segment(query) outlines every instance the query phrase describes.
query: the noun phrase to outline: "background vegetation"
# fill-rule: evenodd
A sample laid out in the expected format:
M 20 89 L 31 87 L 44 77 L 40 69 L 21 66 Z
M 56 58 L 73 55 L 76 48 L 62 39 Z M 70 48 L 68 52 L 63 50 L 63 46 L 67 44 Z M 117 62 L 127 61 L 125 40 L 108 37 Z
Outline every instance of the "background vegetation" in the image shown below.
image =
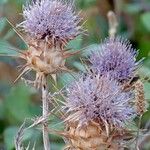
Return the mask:
M 84 70 L 83 66 L 79 60 L 79 56 L 84 57 L 89 55 L 89 51 L 96 46 L 105 38 L 108 36 L 108 29 L 107 14 L 108 10 L 113 10 L 116 12 L 119 23 L 118 34 L 119 35 L 124 37 L 130 39 L 135 48 L 139 49 L 139 59 L 145 57 L 144 63 L 139 71 L 142 78 L 150 77 L 150 0 L 82 0 L 76 0 L 77 9 L 82 10 L 81 14 L 84 20 L 87 20 L 84 24 L 84 28 L 88 30 L 88 35 L 80 35 L 74 40 L 69 43 L 68 47 L 73 50 L 77 50 L 81 49 L 83 50 L 81 54 L 77 56 L 71 58 L 66 61 L 69 67 L 74 69 L 75 71 Z M 2 57 L 1 55 L 0 60 L 0 150 L 10 150 L 14 149 L 14 137 L 19 127 L 23 123 L 25 119 L 33 118 L 41 115 L 41 108 L 40 93 L 29 87 L 20 81 L 14 84 L 13 82 L 16 78 L 19 73 L 17 66 L 24 63 L 20 60 L 15 58 L 9 57 Z M 14 31 L 12 26 L 7 22 L 6 17 L 14 26 L 22 21 L 22 15 L 20 14 L 22 11 L 22 5 L 28 1 L 26 0 L 0 0 L 0 53 L 15 54 L 17 53 L 10 48 L 17 48 L 23 50 L 27 48 L 25 43 L 21 39 Z M 30 141 L 31 145 L 36 144 L 36 150 L 42 150 L 42 139 L 40 130 L 38 128 L 29 130 L 25 135 L 24 140 L 25 144 Z M 72 76 L 66 73 L 61 73 L 58 77 L 58 82 L 57 87 L 60 88 L 72 80 Z M 51 136 L 52 150 L 60 150 L 63 146 L 63 142 L 60 138 L 55 136 Z M 145 128 L 145 127 L 150 128 L 150 111 L 148 108 L 148 112 L 143 116 L 142 121 L 142 127 Z M 52 127 L 61 128 L 63 127 L 59 119 L 55 117 L 51 117 L 49 122 L 52 122 Z M 150 95 L 150 83 L 145 82 L 145 98 L 149 103 Z M 150 150 L 150 142 L 145 142 L 144 144 L 145 150 Z M 32 79 L 34 76 L 34 72 L 29 74 L 24 77 Z M 51 90 L 55 90 L 50 81 L 50 86 Z M 148 137 L 146 141 L 150 141 L 150 137 Z

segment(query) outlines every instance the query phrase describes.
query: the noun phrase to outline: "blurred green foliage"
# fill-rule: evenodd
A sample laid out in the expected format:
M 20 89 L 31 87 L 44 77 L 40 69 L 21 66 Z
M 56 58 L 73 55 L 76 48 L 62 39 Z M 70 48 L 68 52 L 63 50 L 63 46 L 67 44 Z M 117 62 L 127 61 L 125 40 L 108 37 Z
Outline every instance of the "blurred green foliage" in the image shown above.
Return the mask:
M 141 78 L 150 77 L 150 8 L 150 0 L 113 0 L 115 1 L 107 0 L 76 0 L 77 9 L 82 10 L 81 15 L 86 21 L 83 26 L 88 31 L 86 35 L 81 35 L 79 36 L 68 44 L 68 48 L 74 51 L 78 50 L 82 50 L 80 55 L 75 56 L 67 60 L 67 64 L 69 68 L 74 69 L 76 72 L 82 70 L 84 72 L 85 68 L 79 58 L 84 57 L 89 55 L 90 50 L 103 40 L 108 34 L 107 12 L 110 10 L 114 10 L 116 12 L 119 22 L 118 35 L 130 39 L 133 44 L 135 48 L 139 49 L 139 59 L 145 56 L 145 60 L 139 71 Z M 17 84 L 12 84 L 18 74 L 16 66 L 23 62 L 22 61 L 12 57 L 2 57 L 1 55 L 0 60 L 0 150 L 10 150 L 14 149 L 14 137 L 17 131 L 26 118 L 29 120 L 36 116 L 40 116 L 41 112 L 41 108 L 40 93 L 31 88 L 27 86 L 22 82 L 18 82 Z M 18 35 L 14 31 L 12 26 L 8 23 L 7 19 L 15 25 L 22 21 L 22 16 L 18 13 L 22 13 L 22 5 L 26 3 L 26 0 L 0 0 L 0 53 L 4 53 L 10 55 L 18 54 L 12 49 L 19 49 L 26 50 L 26 45 Z M 32 129 L 25 133 L 24 140 L 26 146 L 30 140 L 30 145 L 36 145 L 36 150 L 42 150 L 42 140 L 41 133 L 39 129 Z M 67 73 L 63 73 L 58 76 L 58 83 L 57 88 L 59 89 L 73 80 L 73 76 Z M 50 134 L 52 145 L 52 150 L 57 150 L 62 149 L 63 145 L 63 140 L 59 137 Z M 51 126 L 59 130 L 64 127 L 63 126 L 58 118 L 53 117 L 50 118 Z M 143 116 L 142 124 L 143 128 L 150 123 L 150 110 Z M 146 82 L 145 85 L 145 93 L 146 99 L 149 103 L 150 95 L 150 83 Z M 150 150 L 150 145 L 147 141 L 148 144 L 145 143 L 145 150 Z M 29 75 L 26 75 L 26 78 L 31 78 L 34 76 L 34 72 Z M 54 87 L 51 86 L 55 92 Z

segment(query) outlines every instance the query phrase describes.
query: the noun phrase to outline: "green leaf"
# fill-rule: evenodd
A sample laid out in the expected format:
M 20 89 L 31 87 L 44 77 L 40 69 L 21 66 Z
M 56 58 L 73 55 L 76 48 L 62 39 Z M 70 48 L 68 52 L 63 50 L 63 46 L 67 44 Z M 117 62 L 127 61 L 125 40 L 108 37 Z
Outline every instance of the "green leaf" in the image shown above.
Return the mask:
M 5 129 L 4 134 L 4 142 L 6 146 L 7 149 L 10 150 L 14 148 L 14 138 L 18 130 L 18 128 L 16 127 L 9 127 Z
M 150 100 L 150 91 L 149 93 L 150 89 L 150 83 L 145 83 L 144 86 L 145 99 L 148 99 L 150 102 L 149 98 Z
M 75 74 L 71 73 L 73 74 L 67 73 L 63 73 L 59 75 L 58 78 L 58 83 L 61 84 L 66 85 L 70 83 L 76 79 L 76 74 L 74 73 Z
M 141 4 L 139 3 L 129 3 L 131 4 L 126 4 L 125 7 L 124 11 L 130 14 L 135 14 L 139 13 L 142 9 Z
M 76 2 L 78 6 L 78 7 L 83 8 L 88 8 L 95 4 L 96 0 L 77 0 Z
M 146 29 L 150 32 L 150 12 L 148 12 L 144 13 L 142 16 L 141 14 L 141 19 L 143 24 Z
M 8 42 L 4 40 L 0 40 L 0 54 L 7 54 L 5 55 L 9 54 L 8 55 L 14 54 L 12 55 L 17 55 L 18 53 L 14 50 L 12 49 L 16 49 L 12 47 Z
M 7 22 L 5 18 L 1 18 L 0 21 L 0 32 L 2 32 L 5 27 L 6 23 Z
M 84 51 L 84 53 L 82 53 L 82 56 L 85 57 L 89 57 L 93 51 L 99 50 L 100 48 L 99 49 L 100 45 L 101 44 L 92 44 L 87 47 L 86 48 Z
M 7 118 L 8 118 L 10 122 L 23 122 L 24 119 L 28 117 L 31 117 L 30 109 L 29 104 L 30 106 L 30 94 L 31 94 L 29 90 L 29 88 L 22 84 L 20 84 L 15 87 L 13 87 L 11 91 L 6 98 L 5 103 L 6 108 L 6 112 Z
M 84 64 L 81 63 L 76 61 L 75 62 L 73 62 L 73 66 L 76 67 L 77 69 L 81 71 L 84 71 L 84 72 L 86 71 L 86 68 L 85 68 Z M 85 65 L 86 65 L 86 64 Z
M 82 40 L 82 36 L 80 35 L 79 37 L 78 35 L 75 39 L 70 41 L 67 47 L 69 49 L 80 50 L 81 48 Z
M 58 143 L 52 143 L 51 145 L 51 149 L 54 150 L 59 150 L 63 149 L 64 145 L 65 144 L 60 143 L 56 142 Z
M 8 40 L 12 38 L 13 38 L 13 37 L 15 33 L 13 29 L 9 29 L 8 31 L 3 38 L 4 40 Z
M 9 1 L 7 0 L 0 0 L 0 6 L 1 6 L 7 3 Z
M 140 49 L 139 53 L 138 58 L 147 57 L 149 54 L 150 46 L 149 42 L 149 38 L 148 40 L 147 38 L 143 36 L 143 38 L 140 38 L 139 43 L 139 49 Z
M 141 76 L 150 77 L 150 68 L 148 66 L 144 65 L 139 69 L 139 73 Z
M 15 126 L 11 126 L 7 128 L 6 128 L 4 132 L 4 141 L 7 149 L 10 150 L 14 148 L 14 140 L 17 133 L 19 129 L 19 128 Z M 30 130 L 29 130 L 25 132 L 23 137 L 23 141 L 28 140 L 31 138 L 34 133 L 34 130 L 32 129 Z
M 0 120 L 3 119 L 4 119 L 4 104 L 2 100 L 0 100 Z

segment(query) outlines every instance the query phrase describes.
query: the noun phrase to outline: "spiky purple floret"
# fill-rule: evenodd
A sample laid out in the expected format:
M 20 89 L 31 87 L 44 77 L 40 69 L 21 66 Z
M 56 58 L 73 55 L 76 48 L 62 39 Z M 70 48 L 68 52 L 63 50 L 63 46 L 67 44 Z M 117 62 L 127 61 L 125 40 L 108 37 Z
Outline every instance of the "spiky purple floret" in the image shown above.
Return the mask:
M 136 62 L 136 58 L 139 52 L 132 48 L 132 45 L 127 40 L 123 40 L 120 38 L 109 38 L 105 40 L 105 42 L 94 51 L 92 53 L 90 59 L 90 61 L 92 65 L 92 69 L 102 75 L 109 73 L 111 77 L 117 80 L 118 81 L 122 81 L 120 82 L 126 81 L 133 77 L 136 69 L 137 69 L 139 64 L 142 61 Z
M 123 127 L 127 121 L 131 120 L 134 117 L 135 113 L 133 106 L 130 103 L 133 97 L 133 93 L 132 95 L 131 92 L 123 92 L 117 83 L 113 80 L 112 80 L 107 76 L 105 77 L 97 75 L 93 77 L 89 75 L 85 78 L 83 77 L 71 84 L 67 89 L 67 95 L 66 108 L 68 108 L 68 112 L 70 112 L 70 114 L 76 114 L 74 115 L 69 115 L 73 117 L 68 117 L 71 119 L 80 123 L 81 124 L 88 123 L 88 122 L 93 120 L 93 121 L 98 119 L 104 123 L 107 121 L 107 123 L 113 125 L 117 127 Z
M 63 1 L 64 0 L 36 0 L 36 2 L 33 2 L 25 7 L 24 8 L 23 12 L 23 16 L 25 19 L 21 24 L 21 25 L 24 29 L 27 32 L 32 36 L 39 39 L 51 38 L 57 40 L 68 40 L 78 35 L 80 31 L 80 26 L 78 26 L 79 23 L 81 19 L 80 19 L 78 15 L 75 14 L 73 6 L 73 3 L 69 2 L 68 3 Z

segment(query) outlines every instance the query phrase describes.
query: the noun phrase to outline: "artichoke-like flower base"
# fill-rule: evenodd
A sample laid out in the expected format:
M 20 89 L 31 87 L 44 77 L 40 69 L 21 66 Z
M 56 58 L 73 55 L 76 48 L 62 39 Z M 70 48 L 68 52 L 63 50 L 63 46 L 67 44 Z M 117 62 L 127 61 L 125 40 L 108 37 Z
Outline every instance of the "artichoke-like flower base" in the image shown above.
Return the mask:
M 124 148 L 124 144 L 123 146 L 124 140 L 125 139 L 131 137 L 131 136 L 128 132 L 124 130 L 120 130 L 120 131 L 116 129 L 115 128 L 110 130 L 109 135 L 106 131 L 105 128 L 101 128 L 99 124 L 92 122 L 89 123 L 89 124 L 83 127 L 78 127 L 77 124 L 71 123 L 68 128 L 68 146 L 64 149 L 71 150 L 123 150 Z
M 62 50 L 59 46 L 57 47 L 54 46 L 49 44 L 49 43 L 41 41 L 36 41 L 31 39 L 29 46 L 27 51 L 23 52 L 20 53 L 19 57 L 25 60 L 26 62 L 24 66 L 22 67 L 23 69 L 22 73 L 20 74 L 16 80 L 17 80 L 24 74 L 32 70 L 36 72 L 36 77 L 35 81 L 28 81 L 36 87 L 40 88 L 42 84 L 42 78 L 48 75 L 55 75 L 59 72 L 63 71 L 67 71 L 69 72 L 70 70 L 66 68 L 65 63 L 66 58 L 70 57 L 73 55 L 74 55 L 80 51 L 74 53 L 68 52 L 64 50 Z

